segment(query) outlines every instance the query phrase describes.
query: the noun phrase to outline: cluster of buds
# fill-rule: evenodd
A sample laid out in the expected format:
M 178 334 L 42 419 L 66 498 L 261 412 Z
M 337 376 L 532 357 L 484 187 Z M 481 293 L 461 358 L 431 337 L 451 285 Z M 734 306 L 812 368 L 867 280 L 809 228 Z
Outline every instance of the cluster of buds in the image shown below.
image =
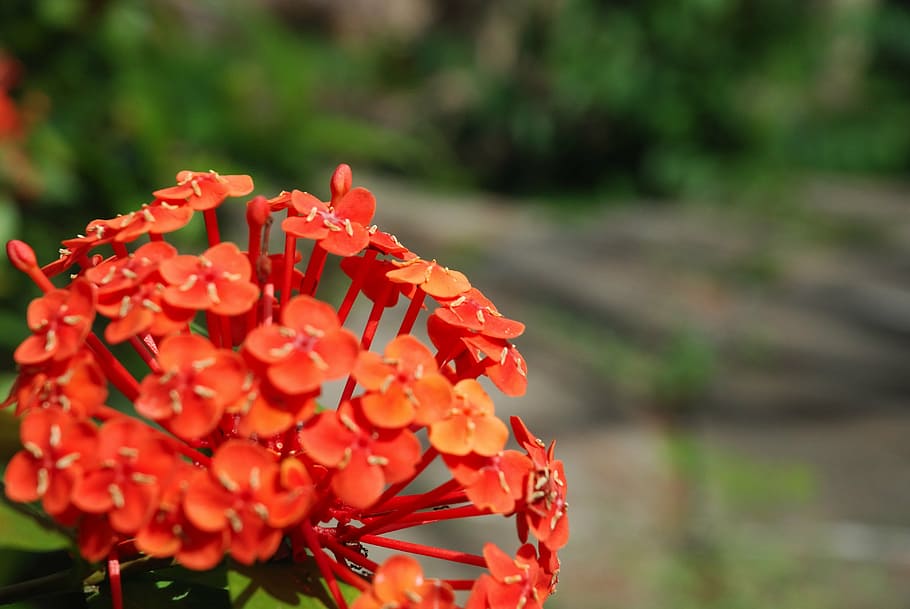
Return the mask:
M 155 191 L 153 201 L 126 215 L 89 222 L 84 235 L 65 241 L 59 258 L 41 267 L 25 242 L 10 241 L 8 258 L 43 291 L 26 312 L 30 334 L 13 353 L 20 372 L 6 403 L 21 417 L 22 450 L 11 459 L 4 478 L 7 497 L 18 502 L 38 501 L 53 519 L 75 530 L 80 553 L 89 561 L 107 560 L 112 574 L 126 553 L 172 558 L 186 567 L 205 571 L 218 565 L 226 553 L 242 565 L 269 560 L 282 553 L 314 562 L 339 608 L 347 607 L 339 581 L 361 590 L 354 609 L 456 607 L 461 589 L 467 609 L 536 609 L 555 589 L 559 564 L 557 552 L 567 541 L 566 484 L 562 462 L 516 417 L 510 418 L 517 449 L 506 448 L 511 435 L 479 378 L 485 377 L 506 396 L 526 392 L 526 363 L 511 342 L 525 327 L 503 316 L 463 274 L 420 257 L 372 223 L 376 201 L 368 189 L 352 187 L 351 169 L 341 164 L 331 177 L 328 203 L 298 189 L 267 199 L 258 195 L 245 204 L 249 243 L 246 252 L 220 237 L 216 208 L 229 198 L 250 195 L 254 186 L 249 176 L 181 171 L 174 186 Z M 513 555 L 488 542 L 479 554 L 396 539 L 395 532 L 449 520 L 497 514 L 516 518 L 518 544 Z M 185 226 L 198 211 L 204 218 L 209 248 L 197 255 L 181 254 L 165 235 Z M 479 567 L 475 579 L 428 578 L 413 554 Z M 337 307 L 315 297 L 331 254 L 349 283 Z M 370 350 L 382 315 L 399 310 L 397 335 L 380 350 Z M 369 299 L 369 316 L 359 337 L 344 325 L 357 299 Z M 419 478 L 438 457 L 449 475 L 434 485 Z M 274 214 L 283 213 L 281 252 L 269 253 Z M 380 546 L 397 552 L 380 564 L 369 559 L 364 546 Z M 112 352 L 126 347 L 138 355 L 141 373 Z M 326 383 L 346 380 L 335 403 L 327 403 Z M 123 394 L 130 407 L 117 409 L 107 404 L 112 390 Z M 411 333 L 420 318 L 432 347 Z M 111 580 L 116 605 L 120 582 Z

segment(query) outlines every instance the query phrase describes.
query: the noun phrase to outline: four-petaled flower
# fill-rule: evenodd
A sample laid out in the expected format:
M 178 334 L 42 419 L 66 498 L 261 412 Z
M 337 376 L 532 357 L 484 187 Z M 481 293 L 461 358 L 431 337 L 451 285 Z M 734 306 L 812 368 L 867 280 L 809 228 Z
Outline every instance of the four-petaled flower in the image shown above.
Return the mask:
M 549 575 L 541 567 L 534 547 L 527 543 L 520 547 L 515 557 L 511 557 L 493 544 L 488 543 L 484 547 L 483 554 L 490 572 L 480 576 L 476 582 L 466 609 L 541 609 L 543 601 L 549 596 L 550 583 Z
M 394 483 L 405 479 L 413 472 L 420 455 L 420 445 L 415 435 L 407 429 L 386 430 L 373 428 L 359 411 L 351 403 L 344 403 L 335 411 L 318 413 L 300 432 L 300 443 L 306 453 L 318 463 L 336 470 L 331 482 L 333 491 L 340 499 L 356 508 L 364 509 L 372 505 L 381 494 L 386 484 Z
M 95 295 L 93 286 L 85 280 L 76 280 L 68 290 L 58 289 L 49 292 L 44 296 L 35 300 L 29 305 L 27 315 L 28 327 L 35 333 L 23 341 L 14 352 L 14 359 L 19 365 L 40 364 L 50 360 L 60 361 L 69 358 L 79 350 L 91 330 L 91 326 L 95 316 Z
M 508 437 L 508 430 L 502 420 L 494 416 L 494 404 L 479 382 L 473 379 L 463 379 L 454 386 L 454 401 L 452 406 L 444 416 L 430 425 L 429 438 L 432 445 L 443 454 L 462 456 L 472 452 L 482 456 L 493 456 L 499 453 L 504 447 Z
M 282 224 L 282 229 L 292 236 L 316 240 L 321 247 L 330 253 L 342 256 L 351 256 L 363 250 L 369 242 L 370 238 L 366 226 L 372 218 L 375 210 L 375 199 L 370 192 L 362 188 L 354 188 L 329 205 L 310 194 L 295 190 L 291 194 L 291 205 L 299 215 L 286 218 Z
M 520 540 L 526 541 L 529 528 L 543 545 L 554 551 L 559 549 L 567 543 L 569 534 L 566 494 L 567 490 L 563 461 L 554 459 L 555 442 L 547 449 L 544 443 L 533 435 L 520 418 L 512 416 L 510 420 L 516 440 L 527 452 L 534 466 L 528 477 L 525 492 L 523 513 L 516 519 Z
M 449 411 L 453 398 L 452 386 L 444 376 L 439 373 L 434 357 L 428 348 L 411 335 L 401 335 L 389 343 L 382 355 L 369 351 L 361 351 L 353 372 L 356 379 L 367 391 L 360 399 L 365 416 L 375 425 L 387 428 L 397 428 L 406 426 L 414 422 L 425 425 L 443 418 Z
M 349 331 L 342 327 L 337 315 L 331 306 L 312 297 L 301 295 L 291 300 L 281 313 L 281 325 L 260 326 L 248 335 L 245 344 L 245 350 L 251 359 L 267 367 L 267 378 L 276 387 L 290 394 L 299 394 L 317 390 L 324 381 L 339 378 L 350 373 L 359 350 L 357 338 Z
M 161 487 L 167 481 L 175 466 L 173 454 L 160 439 L 150 433 L 148 426 L 134 419 L 123 418 L 108 422 L 99 429 L 95 456 L 96 466 L 86 470 L 74 488 L 72 500 L 75 506 L 88 513 L 108 515 L 111 528 L 120 533 L 133 534 L 142 526 L 153 509 Z
M 415 559 L 402 555 L 397 555 L 391 557 L 379 567 L 374 575 L 370 589 L 356 600 L 351 609 L 450 609 L 455 607 L 454 590 L 446 583 L 439 580 L 425 578 L 421 566 Z
M 223 242 L 211 247 L 199 256 L 181 255 L 164 260 L 160 266 L 159 273 L 169 285 L 164 291 L 163 298 L 168 304 L 180 308 L 211 312 L 223 315 L 235 315 L 249 311 L 259 296 L 259 287 L 251 282 L 252 268 L 250 261 L 233 243 Z
M 217 207 L 225 198 L 248 195 L 253 189 L 253 182 L 249 175 L 227 175 L 223 176 L 213 171 L 205 172 L 181 171 L 176 176 L 178 185 L 155 191 L 153 196 L 170 201 L 177 201 L 187 204 L 193 210 L 203 211 Z
M 188 439 L 200 438 L 214 430 L 224 413 L 226 407 L 231 406 L 242 397 L 247 370 L 241 357 L 231 350 L 215 348 L 206 338 L 193 335 L 174 335 L 161 342 L 158 358 L 161 371 L 147 376 L 140 386 L 140 393 L 134 404 L 138 413 L 162 424 L 179 436 Z
M 281 540 L 283 527 L 302 517 L 312 502 L 312 489 L 296 478 L 297 486 L 292 489 L 283 489 L 281 467 L 267 450 L 258 445 L 243 440 L 230 440 L 221 446 L 215 454 L 208 472 L 198 472 L 186 492 L 184 508 L 189 521 L 200 530 L 212 532 L 225 531 L 229 538 L 229 545 L 233 558 L 244 564 L 252 564 L 256 559 L 264 560 L 272 556 Z M 298 467 L 295 473 L 303 476 Z
M 90 467 L 95 457 L 95 430 L 89 423 L 75 420 L 56 410 L 36 410 L 30 412 L 22 421 L 20 435 L 24 449 L 13 456 L 6 469 L 4 479 L 7 496 L 14 501 L 25 502 L 41 500 L 43 508 L 48 514 L 57 515 L 64 513 L 70 505 L 73 487 L 80 478 L 85 468 Z
M 386 273 L 387 277 L 393 282 L 410 284 L 420 287 L 423 291 L 432 296 L 445 299 L 455 298 L 469 290 L 471 286 L 465 275 L 461 272 L 449 269 L 438 264 L 435 260 L 429 261 L 418 258 L 412 258 L 402 262 L 392 261 L 397 268 Z

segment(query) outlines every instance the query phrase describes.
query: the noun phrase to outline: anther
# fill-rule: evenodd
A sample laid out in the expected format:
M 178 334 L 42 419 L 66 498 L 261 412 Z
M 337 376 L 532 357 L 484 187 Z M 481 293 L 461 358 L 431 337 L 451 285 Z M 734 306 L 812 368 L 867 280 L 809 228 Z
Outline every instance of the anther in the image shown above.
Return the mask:
M 138 449 L 131 447 L 126 446 L 118 447 L 117 453 L 122 457 L 133 460 L 137 458 L 139 454 Z
M 170 403 L 173 414 L 178 415 L 182 413 L 182 401 L 179 393 L 176 389 L 172 389 L 168 391 L 168 396 L 170 400 Z
M 321 370 L 325 370 L 329 369 L 329 365 L 325 361 L 316 351 L 309 351 L 308 354 L 309 357 L 317 367 Z
M 108 491 L 113 503 L 114 507 L 118 509 L 123 508 L 125 504 L 125 499 L 122 491 L 117 485 L 112 483 L 108 487 Z
M 49 352 L 55 349 L 57 345 L 57 341 L 56 332 L 52 329 L 46 333 L 45 338 L 45 343 L 44 348 L 45 352 Z
M 236 492 L 239 488 L 239 484 L 232 480 L 226 473 L 223 472 L 218 474 L 217 478 L 224 488 L 230 492 Z
M 49 476 L 48 471 L 44 468 L 38 469 L 37 482 L 36 493 L 40 496 L 44 495 L 48 489 L 49 485 Z
M 59 425 L 55 424 L 50 426 L 48 443 L 52 448 L 56 448 L 60 444 L 61 436 L 61 429 Z
M 204 399 L 210 399 L 214 398 L 217 394 L 217 392 L 211 388 L 200 385 L 193 385 L 193 393 L 197 396 Z
M 206 286 L 206 291 L 208 296 L 212 303 L 217 304 L 221 302 L 220 296 L 219 296 L 216 285 L 210 282 Z
M 62 457 L 55 462 L 55 468 L 59 470 L 64 470 L 68 468 L 80 458 L 80 453 L 71 453 Z

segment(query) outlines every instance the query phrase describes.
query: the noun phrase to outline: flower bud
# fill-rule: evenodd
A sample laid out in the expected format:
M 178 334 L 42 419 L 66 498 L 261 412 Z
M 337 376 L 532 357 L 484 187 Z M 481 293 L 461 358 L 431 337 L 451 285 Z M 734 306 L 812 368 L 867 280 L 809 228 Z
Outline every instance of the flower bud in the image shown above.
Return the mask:
M 340 164 L 335 170 L 330 181 L 331 197 L 333 203 L 338 199 L 345 195 L 351 189 L 352 183 L 352 171 L 350 166 L 346 164 Z

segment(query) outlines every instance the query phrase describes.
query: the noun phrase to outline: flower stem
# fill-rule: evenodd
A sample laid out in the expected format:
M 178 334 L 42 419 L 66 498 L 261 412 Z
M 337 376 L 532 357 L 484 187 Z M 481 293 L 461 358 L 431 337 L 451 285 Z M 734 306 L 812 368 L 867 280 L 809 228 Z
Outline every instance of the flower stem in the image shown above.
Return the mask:
M 420 526 L 446 520 L 475 517 L 490 514 L 472 504 L 461 507 L 422 512 L 416 512 L 402 515 L 393 522 L 374 531 L 377 534 L 382 534 L 398 530 Z
M 295 263 L 296 249 L 296 238 L 286 233 L 283 257 L 283 272 L 281 280 L 280 301 L 282 309 L 291 298 L 291 285 Z M 297 215 L 293 208 L 288 208 L 288 218 Z
M 115 241 L 111 243 L 111 247 L 115 254 L 119 258 L 129 258 L 129 252 L 125 244 L 120 242 Z
M 144 342 L 136 336 L 132 336 L 129 340 L 131 345 L 140 357 L 149 367 L 151 371 L 156 373 L 161 371 L 160 366 L 154 354 L 150 350 L 147 342 Z M 151 339 L 150 335 L 148 338 Z
M 331 535 L 326 534 L 320 536 L 320 542 L 334 553 L 351 562 L 369 570 L 375 572 L 379 565 L 365 556 L 351 548 L 339 542 Z
M 374 511 L 383 507 L 385 502 L 396 496 L 423 472 L 426 468 L 437 456 L 438 452 L 434 447 L 430 446 L 424 453 L 415 468 L 414 472 L 407 478 L 390 486 L 379 498 L 373 507 Z
M 113 609 L 123 609 L 123 602 L 122 587 L 120 573 L 120 564 L 116 547 L 111 550 L 108 560 L 108 577 L 110 586 Z
M 410 553 L 481 567 L 487 567 L 486 562 L 483 556 L 452 550 L 430 546 L 372 535 L 365 535 L 360 538 L 360 542 Z
M 365 350 L 369 349 L 375 336 L 381 318 L 386 308 L 385 303 L 392 285 L 387 285 L 384 289 L 381 295 L 374 304 L 371 310 L 361 338 L 361 348 Z
M 218 316 L 210 311 L 205 311 L 206 325 L 208 336 L 215 347 L 222 347 L 221 332 Z
M 378 530 L 388 523 L 393 522 L 405 514 L 428 507 L 457 488 L 460 489 L 460 485 L 456 480 L 451 480 L 426 493 L 394 498 L 402 500 L 397 502 L 393 499 L 386 502 L 386 507 L 394 505 L 391 511 L 378 515 L 367 522 L 361 527 L 349 530 L 339 538 L 342 542 L 354 539 L 360 539 L 363 534 Z
M 376 250 L 368 249 L 364 254 L 361 260 L 360 265 L 355 274 L 341 304 L 338 309 L 338 315 L 340 323 L 343 324 L 351 310 L 356 299 L 365 280 L 371 265 L 378 253 Z
M 319 280 L 322 273 L 327 256 L 327 251 L 316 242 L 314 245 L 308 262 L 300 292 L 310 296 L 314 295 L 318 286 Z
M 206 234 L 209 247 L 212 247 L 221 242 L 219 227 L 215 208 L 203 210 L 203 215 L 205 223 Z
M 333 561 L 324 553 L 311 523 L 307 520 L 301 527 L 305 542 L 312 554 L 322 575 L 325 580 L 331 594 L 340 609 L 349 609 L 335 578 L 331 564 Z
M 139 384 L 131 374 L 110 351 L 96 335 L 90 333 L 85 340 L 94 353 L 106 377 L 131 402 L 135 400 L 139 393 Z
M 425 299 L 426 294 L 421 288 L 417 287 L 403 318 L 397 334 L 400 335 L 410 333 L 415 323 Z

